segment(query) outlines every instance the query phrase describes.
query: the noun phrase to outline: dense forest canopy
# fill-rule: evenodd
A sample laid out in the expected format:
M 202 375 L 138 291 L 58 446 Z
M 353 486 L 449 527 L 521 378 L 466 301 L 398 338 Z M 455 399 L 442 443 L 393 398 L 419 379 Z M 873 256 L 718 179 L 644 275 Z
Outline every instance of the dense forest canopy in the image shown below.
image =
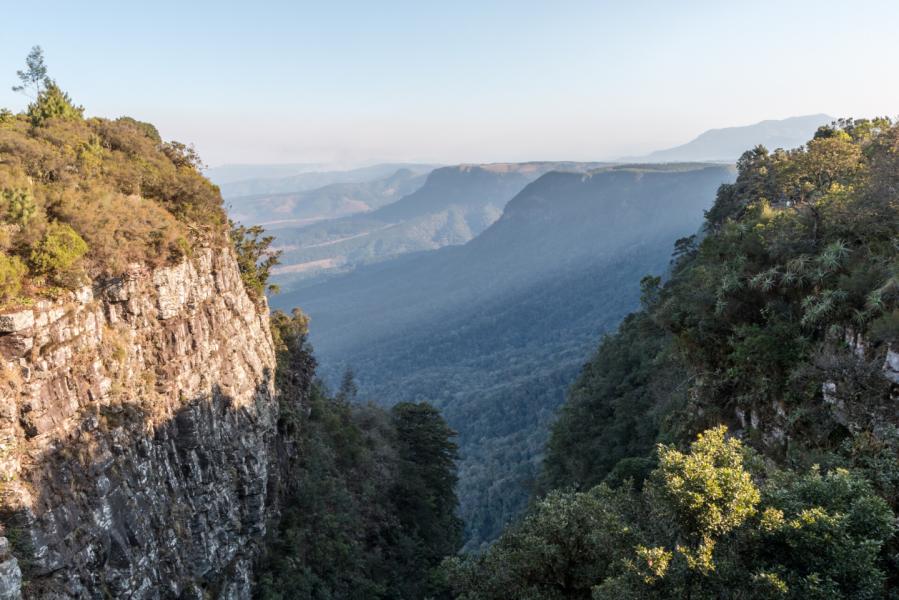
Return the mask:
M 356 388 L 349 373 L 336 394 L 329 394 L 314 377 L 315 363 L 306 339 L 308 319 L 299 310 L 289 316 L 277 311 L 272 316 L 272 330 L 278 352 L 277 386 L 280 406 L 278 429 L 279 456 L 283 457 L 281 485 L 276 492 L 281 507 L 279 520 L 271 526 L 266 552 L 260 563 L 259 597 L 266 599 L 316 599 L 349 598 L 413 600 L 444 597 L 448 592 L 437 568 L 444 557 L 454 554 L 461 545 L 462 522 L 456 516 L 458 501 L 455 494 L 457 448 L 453 440 L 454 435 L 436 409 L 426 404 L 401 403 L 388 410 L 355 401 Z
M 509 529 L 484 556 L 449 562 L 446 569 L 462 598 L 892 598 L 899 588 L 899 556 L 895 522 L 899 501 L 899 413 L 895 406 L 896 358 L 891 346 L 899 339 L 899 245 L 899 128 L 886 119 L 841 121 L 820 129 L 805 147 L 790 151 L 755 148 L 740 158 L 736 183 L 720 187 L 714 207 L 707 212 L 703 236 L 678 241 L 668 281 L 649 276 L 643 280 L 642 310 L 628 317 L 616 334 L 606 337 L 572 389 L 551 434 L 541 484 L 543 492 L 526 519 Z

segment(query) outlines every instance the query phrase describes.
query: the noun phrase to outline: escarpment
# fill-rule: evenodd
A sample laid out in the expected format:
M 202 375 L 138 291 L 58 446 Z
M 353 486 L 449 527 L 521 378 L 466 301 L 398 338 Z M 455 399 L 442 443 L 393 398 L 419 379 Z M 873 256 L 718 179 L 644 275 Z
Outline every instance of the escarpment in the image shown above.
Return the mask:
M 25 309 L 0 316 L 0 349 L 3 381 L 0 387 L 0 497 L 6 542 L 0 539 L 0 597 L 116 598 L 249 598 L 251 567 L 266 527 L 269 451 L 278 415 L 272 380 L 275 359 L 266 309 L 247 296 L 231 249 L 204 249 L 175 265 L 154 269 L 134 267 L 124 276 L 96 281 L 57 302 L 40 301 Z

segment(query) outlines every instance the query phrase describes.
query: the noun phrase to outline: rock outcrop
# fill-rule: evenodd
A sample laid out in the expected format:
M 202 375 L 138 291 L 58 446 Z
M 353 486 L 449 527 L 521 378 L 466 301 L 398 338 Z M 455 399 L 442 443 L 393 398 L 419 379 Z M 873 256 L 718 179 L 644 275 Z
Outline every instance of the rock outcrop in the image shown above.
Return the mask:
M 136 267 L 124 277 L 96 282 L 59 302 L 40 302 L 27 309 L 0 316 L 0 515 L 8 545 L 0 539 L 0 598 L 42 598 L 249 598 L 251 567 L 265 529 L 269 472 L 267 457 L 278 415 L 272 381 L 275 362 L 266 309 L 247 297 L 231 250 L 205 249 L 178 265 L 151 271 Z

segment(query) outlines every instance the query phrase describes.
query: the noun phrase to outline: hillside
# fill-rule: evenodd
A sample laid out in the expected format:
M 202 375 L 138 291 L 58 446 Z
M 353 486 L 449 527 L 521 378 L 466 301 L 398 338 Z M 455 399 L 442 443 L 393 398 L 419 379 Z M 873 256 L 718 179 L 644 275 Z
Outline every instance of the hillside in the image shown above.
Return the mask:
M 334 382 L 346 365 L 354 369 L 362 398 L 386 398 L 431 401 L 443 410 L 451 425 L 459 431 L 462 456 L 460 492 L 470 545 L 491 539 L 525 505 L 527 481 L 535 476 L 547 423 L 598 334 L 612 329 L 637 302 L 639 277 L 645 272 L 663 272 L 674 240 L 695 231 L 718 186 L 732 177 L 732 169 L 721 166 L 688 165 L 665 167 L 612 167 L 584 174 L 555 172 L 544 175 L 510 201 L 500 220 L 464 246 L 407 256 L 272 299 L 276 307 L 300 303 L 312 318 L 311 338 L 326 375 Z
M 433 169 L 435 165 L 407 163 L 386 163 L 351 169 L 311 170 L 286 176 L 274 176 L 254 177 L 235 181 L 231 180 L 227 171 L 223 173 L 226 178 L 219 185 L 223 198 L 228 199 L 237 197 L 299 192 L 311 190 L 337 183 L 360 183 L 388 177 L 400 169 L 407 169 L 421 173 L 427 172 Z M 213 181 L 217 183 L 213 176 Z
M 260 164 L 237 164 L 219 165 L 205 168 L 203 172 L 205 176 L 218 185 L 227 184 L 254 179 L 278 179 L 311 172 L 327 170 L 324 164 L 312 163 Z
M 199 159 L 190 148 L 176 142 L 163 142 L 154 126 L 125 117 L 114 120 L 82 117 L 83 109 L 74 105 L 65 93 L 51 82 L 26 114 L 0 113 L 0 306 L 32 302 L 37 297 L 56 298 L 66 290 L 77 288 L 90 278 L 120 274 L 135 264 L 157 267 L 178 263 L 199 247 L 227 245 L 227 222 L 218 190 L 198 172 Z
M 881 119 L 838 122 L 837 126 L 821 128 L 804 147 L 791 151 L 748 150 L 739 161 L 736 183 L 722 186 L 706 218 L 704 239 L 679 244 L 668 281 L 650 277 L 642 281 L 642 309 L 629 316 L 616 334 L 606 337 L 578 377 L 551 433 L 540 488 L 531 512 L 482 556 L 447 562 L 447 572 L 461 598 L 485 600 L 519 597 L 604 599 L 635 598 L 893 598 L 899 588 L 896 517 L 899 506 L 899 417 L 895 405 L 899 360 L 894 349 L 899 335 L 896 234 L 899 224 L 899 126 Z
M 0 218 L 2 237 L 0 297 L 0 407 L 0 595 L 7 598 L 136 597 L 162 589 L 175 596 L 213 588 L 229 596 L 249 598 L 251 573 L 268 516 L 269 452 L 277 409 L 270 374 L 275 362 L 264 301 L 246 287 L 227 234 L 227 222 L 217 189 L 199 173 L 197 156 L 185 145 L 161 140 L 154 126 L 131 119 L 88 118 L 52 80 L 44 79 L 26 113 L 0 112 Z M 34 50 L 29 64 L 40 66 L 39 48 Z
M 466 165 L 436 169 L 418 190 L 378 210 L 302 228 L 278 229 L 277 236 L 279 247 L 283 249 L 282 266 L 275 270 L 275 280 L 285 288 L 297 287 L 305 280 L 352 270 L 360 266 L 394 258 L 408 253 L 462 244 L 472 239 L 499 218 L 506 203 L 529 183 L 550 170 L 584 171 L 596 167 L 595 163 L 521 163 L 515 164 Z
M 233 228 L 230 234 L 218 189 L 200 174 L 198 156 L 186 145 L 161 140 L 154 126 L 131 119 L 84 119 L 82 110 L 46 76 L 40 48 L 33 48 L 20 79 L 37 82 L 36 99 L 23 114 L 0 110 L 0 507 L 0 599 L 195 598 L 355 597 L 414 600 L 446 592 L 432 574 L 443 558 L 458 551 L 462 525 L 457 516 L 455 435 L 434 407 L 402 402 L 389 410 L 356 405 L 350 388 L 331 396 L 317 384 L 302 312 L 269 314 L 265 297 L 269 242 L 257 229 Z
M 833 122 L 834 118 L 824 114 L 817 114 L 783 119 L 762 121 L 751 125 L 708 130 L 686 144 L 663 150 L 657 151 L 642 157 L 628 159 L 649 162 L 715 161 L 730 162 L 736 161 L 746 149 L 761 145 L 773 150 L 777 148 L 792 149 L 803 145 L 814 133 L 818 127 Z
M 388 176 L 368 181 L 335 183 L 319 188 L 306 191 L 234 197 L 227 201 L 229 216 L 232 220 L 248 225 L 261 225 L 270 230 L 301 227 L 324 220 L 341 218 L 358 213 L 369 212 L 396 201 L 415 191 L 424 184 L 427 174 L 403 168 Z

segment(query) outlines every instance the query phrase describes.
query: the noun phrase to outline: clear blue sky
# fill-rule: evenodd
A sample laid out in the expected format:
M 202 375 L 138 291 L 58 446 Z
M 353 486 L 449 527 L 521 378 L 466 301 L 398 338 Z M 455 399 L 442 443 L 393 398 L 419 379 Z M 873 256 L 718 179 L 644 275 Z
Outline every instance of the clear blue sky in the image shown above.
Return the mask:
M 21 110 L 26 99 L 9 91 L 31 45 L 43 45 L 51 75 L 93 116 L 129 115 L 156 123 L 165 137 L 195 143 L 207 163 L 399 160 L 448 162 L 544 159 L 600 159 L 637 153 L 681 143 L 708 128 L 752 123 L 763 119 L 824 112 L 836 116 L 899 115 L 899 3 L 895 1 L 814 2 L 564 1 L 275 2 L 122 1 L 17 3 L 3 6 L 4 34 L 0 40 L 0 105 Z

